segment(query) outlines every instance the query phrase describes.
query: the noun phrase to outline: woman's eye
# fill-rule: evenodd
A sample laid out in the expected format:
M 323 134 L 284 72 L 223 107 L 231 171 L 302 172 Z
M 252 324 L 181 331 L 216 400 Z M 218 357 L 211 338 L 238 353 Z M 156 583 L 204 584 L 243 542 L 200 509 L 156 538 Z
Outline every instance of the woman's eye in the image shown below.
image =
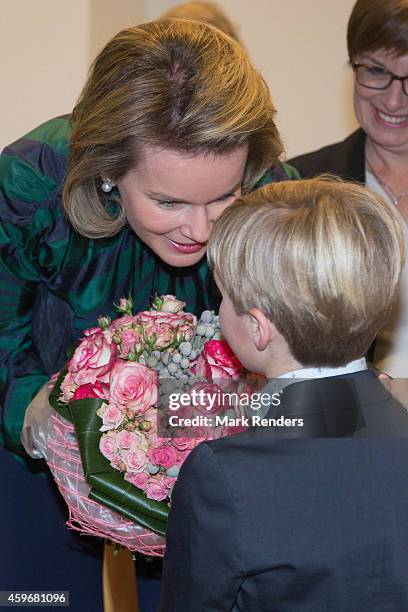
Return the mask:
M 237 195 L 234 191 L 233 193 L 226 194 L 221 197 L 218 201 L 222 202 L 230 199 L 233 198 L 237 197 Z
M 162 200 L 156 200 L 156 204 L 162 208 L 171 209 L 178 207 L 181 204 L 178 202 Z
M 371 76 L 376 77 L 383 77 L 388 75 L 389 74 L 387 70 L 381 67 L 377 66 L 369 66 L 368 68 L 367 66 L 367 71 Z

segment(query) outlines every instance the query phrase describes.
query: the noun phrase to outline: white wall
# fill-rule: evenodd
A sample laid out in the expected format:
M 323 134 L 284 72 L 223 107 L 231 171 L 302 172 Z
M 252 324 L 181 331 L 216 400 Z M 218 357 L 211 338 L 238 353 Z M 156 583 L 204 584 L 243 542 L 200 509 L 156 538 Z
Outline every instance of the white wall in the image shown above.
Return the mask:
M 355 0 L 218 0 L 221 6 L 238 26 L 246 48 L 268 82 L 278 110 L 278 125 L 290 156 L 345 137 L 354 127 L 351 99 L 351 76 L 346 64 L 347 58 L 345 41 L 346 21 Z M 154 18 L 177 2 L 168 0 L 1 0 L 0 51 L 2 75 L 0 148 L 42 121 L 71 110 L 84 82 L 89 64 L 99 50 L 118 30 L 131 24 Z
M 346 35 L 346 25 L 354 0 L 217 0 L 219 4 L 238 27 L 239 32 L 249 54 L 268 82 L 278 113 L 277 122 L 289 156 L 307 151 L 343 138 L 355 128 L 355 122 L 352 107 L 352 76 L 347 66 Z M 148 17 L 152 19 L 178 2 L 170 0 L 148 0 Z

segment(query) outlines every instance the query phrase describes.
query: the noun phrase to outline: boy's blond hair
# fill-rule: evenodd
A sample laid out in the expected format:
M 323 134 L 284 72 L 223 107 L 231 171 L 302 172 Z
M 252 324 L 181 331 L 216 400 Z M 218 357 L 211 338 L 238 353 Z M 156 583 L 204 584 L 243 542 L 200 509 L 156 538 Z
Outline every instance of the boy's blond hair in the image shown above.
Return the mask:
M 257 307 L 272 321 L 286 340 L 295 359 L 305 366 L 339 366 L 364 355 L 384 322 L 395 298 L 404 256 L 402 228 L 397 214 L 380 197 L 361 186 L 326 177 L 311 180 L 289 181 L 269 185 L 249 195 L 242 197 L 226 210 L 216 223 L 208 245 L 208 257 L 217 277 L 239 313 L 248 313 L 252 307 Z

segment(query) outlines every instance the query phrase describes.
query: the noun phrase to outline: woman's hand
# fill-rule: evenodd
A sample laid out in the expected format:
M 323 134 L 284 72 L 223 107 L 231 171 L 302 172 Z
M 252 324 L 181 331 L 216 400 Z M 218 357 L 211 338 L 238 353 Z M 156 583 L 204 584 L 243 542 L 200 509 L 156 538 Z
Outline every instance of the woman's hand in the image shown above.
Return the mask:
M 378 378 L 382 383 L 399 402 L 408 410 L 408 379 L 396 378 L 392 378 L 386 374 L 381 372 L 382 373 L 378 373 Z

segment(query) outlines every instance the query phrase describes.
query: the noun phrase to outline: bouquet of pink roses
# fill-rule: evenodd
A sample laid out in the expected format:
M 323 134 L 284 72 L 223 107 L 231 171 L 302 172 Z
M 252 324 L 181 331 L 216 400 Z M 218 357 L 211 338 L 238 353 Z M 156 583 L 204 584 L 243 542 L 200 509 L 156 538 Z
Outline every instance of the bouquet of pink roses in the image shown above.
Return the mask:
M 48 433 L 48 464 L 70 510 L 70 526 L 84 533 L 106 537 L 127 547 L 148 554 L 163 554 L 165 530 L 171 495 L 181 464 L 196 445 L 203 440 L 228 435 L 242 429 L 227 425 L 215 426 L 211 418 L 222 411 L 236 414 L 237 406 L 223 406 L 223 393 L 243 372 L 242 366 L 219 335 L 218 317 L 209 311 L 204 311 L 199 319 L 183 310 L 185 304 L 173 296 L 165 295 L 154 300 L 152 309 L 133 315 L 131 299 L 122 299 L 117 308 L 122 315 L 113 321 L 106 317 L 99 318 L 99 327 L 88 329 L 65 369 L 61 372 L 49 399 L 55 411 L 51 417 Z M 177 424 L 171 426 L 169 399 L 185 396 L 192 399 L 177 406 Z M 200 420 L 205 415 L 205 427 Z M 185 428 L 185 421 L 193 425 Z M 207 401 L 210 396 L 218 401 Z

